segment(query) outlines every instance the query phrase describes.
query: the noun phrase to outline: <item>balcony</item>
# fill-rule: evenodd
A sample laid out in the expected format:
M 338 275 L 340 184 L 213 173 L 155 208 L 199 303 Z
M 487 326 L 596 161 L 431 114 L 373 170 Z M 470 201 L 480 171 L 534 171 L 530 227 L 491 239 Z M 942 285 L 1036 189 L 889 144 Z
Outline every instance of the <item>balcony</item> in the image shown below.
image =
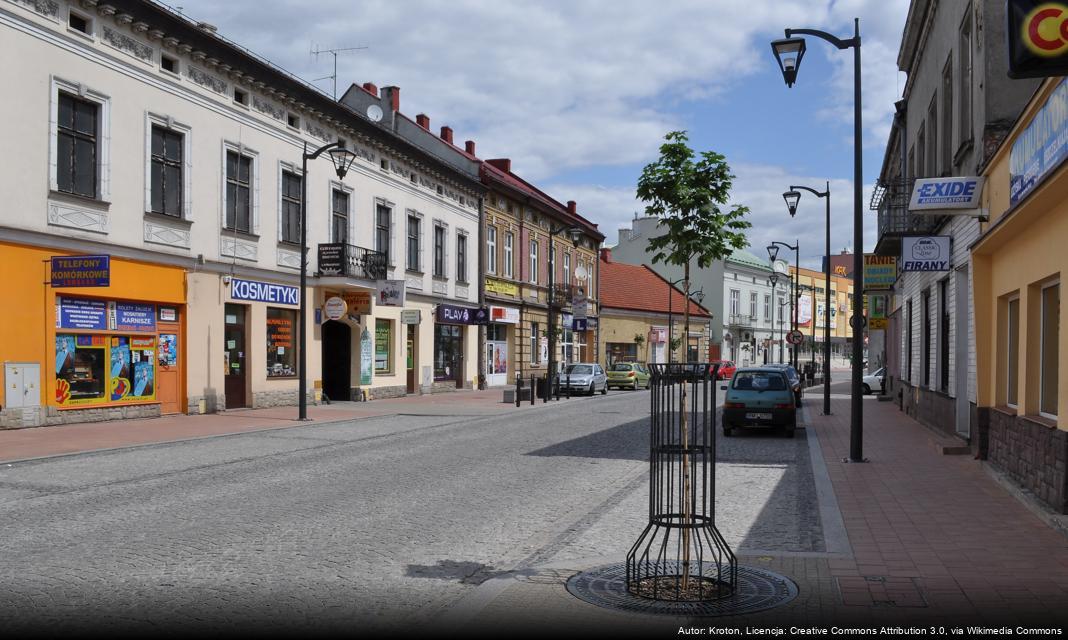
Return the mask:
M 942 224 L 946 216 L 926 214 L 913 214 L 908 209 L 909 201 L 911 197 L 913 181 L 896 180 L 889 182 L 879 182 L 874 190 L 869 208 L 878 212 L 878 238 L 874 254 L 885 256 L 900 256 L 901 246 L 901 237 L 907 235 L 923 235 L 932 233 Z
M 750 315 L 738 314 L 731 314 L 729 317 L 729 326 L 742 327 L 747 327 L 751 328 L 756 326 L 756 317 Z
M 382 253 L 354 245 L 338 243 L 318 244 L 318 275 L 323 276 L 343 276 L 372 281 L 386 279 L 387 256 Z

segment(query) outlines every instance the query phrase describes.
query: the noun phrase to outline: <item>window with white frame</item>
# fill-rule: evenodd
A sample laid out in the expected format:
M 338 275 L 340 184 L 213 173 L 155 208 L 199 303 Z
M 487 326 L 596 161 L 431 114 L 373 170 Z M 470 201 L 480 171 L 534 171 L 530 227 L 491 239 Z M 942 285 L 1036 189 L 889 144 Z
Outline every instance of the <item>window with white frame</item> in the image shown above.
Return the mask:
M 456 279 L 458 282 L 465 283 L 468 281 L 467 276 L 467 234 L 463 232 L 458 232 L 456 239 L 456 254 L 457 264 Z
M 1004 339 L 1005 343 L 1004 353 L 1005 360 L 1003 364 L 1006 374 L 1005 404 L 1011 407 L 1016 407 L 1018 403 L 1019 371 L 1019 346 L 1020 298 L 1016 296 L 1009 299 L 1006 304 L 1006 323 Z
M 564 284 L 571 284 L 571 256 L 570 252 L 565 252 L 563 256 L 563 275 L 562 280 Z
M 942 81 L 942 92 L 941 153 L 941 170 L 943 175 L 952 175 L 953 157 L 954 153 L 952 148 L 953 130 L 952 122 L 953 114 L 953 60 L 951 52 L 943 68 Z
M 508 278 L 514 278 L 514 263 L 513 252 L 514 234 L 510 231 L 506 231 L 504 235 L 504 276 Z
M 771 294 L 765 294 L 764 297 L 764 316 L 763 316 L 766 321 L 772 321 L 771 304 Z
M 301 213 L 302 183 L 301 176 L 291 171 L 281 170 L 281 176 L 280 209 L 281 241 L 296 244 L 300 243 L 301 237 Z
M 958 86 L 959 136 L 960 144 L 972 140 L 972 117 L 971 100 L 972 66 L 973 62 L 971 38 L 972 29 L 971 12 L 970 5 L 965 11 L 960 29 L 958 53 L 959 63 Z
M 757 317 L 757 305 L 758 295 L 756 291 L 751 291 L 749 297 L 749 315 L 754 321 Z
M 53 77 L 52 82 L 51 177 L 50 183 L 53 190 L 99 200 L 107 200 L 109 195 L 109 98 L 76 83 L 69 82 Z
M 538 241 L 531 239 L 529 245 L 529 282 L 535 284 L 538 282 Z
M 421 271 L 421 217 L 410 212 L 407 217 L 406 242 L 406 266 L 407 270 L 417 272 Z
M 590 295 L 593 290 L 594 266 L 593 259 L 586 261 L 586 291 L 587 295 Z
M 497 228 L 491 225 L 487 227 L 486 256 L 486 269 L 489 274 L 497 274 Z
M 226 192 L 225 196 L 226 204 L 226 212 L 225 225 L 227 229 L 248 233 L 252 233 L 253 227 L 253 200 L 254 166 L 253 157 L 228 148 L 226 152 Z
M 392 259 L 390 249 L 392 230 L 392 208 L 383 203 L 377 203 L 376 207 L 375 222 L 375 250 L 385 256 L 386 264 L 392 264 Z
M 350 193 L 336 187 L 331 189 L 331 241 L 336 243 L 348 244 L 350 199 Z
M 740 311 L 740 291 L 732 288 L 729 295 L 729 307 L 731 315 L 739 315 Z
M 1059 282 L 1044 285 L 1041 291 L 1040 362 L 1039 401 L 1039 410 L 1041 415 L 1053 419 L 1058 416 L 1059 344 Z
M 433 275 L 437 277 L 446 277 L 445 269 L 446 269 L 446 253 L 447 230 L 443 225 L 436 223 L 434 227 L 434 256 Z
M 154 123 L 151 127 L 150 164 L 150 212 L 179 217 L 183 217 L 185 150 L 183 133 Z

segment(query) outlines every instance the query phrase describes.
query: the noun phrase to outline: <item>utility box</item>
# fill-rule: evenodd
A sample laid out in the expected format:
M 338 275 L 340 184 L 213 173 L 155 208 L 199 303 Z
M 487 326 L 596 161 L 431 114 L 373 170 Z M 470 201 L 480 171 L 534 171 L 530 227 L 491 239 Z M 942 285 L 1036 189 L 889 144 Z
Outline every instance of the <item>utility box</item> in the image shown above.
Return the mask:
M 5 386 L 5 407 L 11 408 L 34 407 L 40 406 L 41 398 L 40 387 L 40 363 L 15 363 L 7 362 L 5 366 L 4 382 Z

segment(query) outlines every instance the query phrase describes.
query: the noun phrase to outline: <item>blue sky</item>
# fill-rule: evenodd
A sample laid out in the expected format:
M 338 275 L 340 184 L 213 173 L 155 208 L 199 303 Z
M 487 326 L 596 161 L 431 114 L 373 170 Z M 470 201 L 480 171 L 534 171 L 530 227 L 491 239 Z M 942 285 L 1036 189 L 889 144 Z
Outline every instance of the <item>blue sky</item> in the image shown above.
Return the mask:
M 800 240 L 804 264 L 815 266 L 824 252 L 822 204 L 805 196 L 796 220 L 790 220 L 780 195 L 792 182 L 817 187 L 832 181 L 832 253 L 852 244 L 852 54 L 811 37 L 796 86 L 786 89 L 768 44 L 788 26 L 823 29 L 841 37 L 852 36 L 853 18 L 860 17 L 863 42 L 865 205 L 881 164 L 893 108 L 905 79 L 896 69 L 896 56 L 908 6 L 907 0 L 838 0 L 830 3 L 799 0 L 637 0 L 591 1 L 387 0 L 299 2 L 295 0 L 183 0 L 180 10 L 192 19 L 213 23 L 221 34 L 310 81 L 331 74 L 331 56 L 311 56 L 312 48 L 367 46 L 338 58 L 339 94 L 352 82 L 401 86 L 401 111 L 411 116 L 426 112 L 435 132 L 442 124 L 453 127 L 457 141 L 475 139 L 480 158 L 511 157 L 514 170 L 561 201 L 576 200 L 583 215 L 600 225 L 609 245 L 642 205 L 634 199 L 634 186 L 644 164 L 653 161 L 665 132 L 685 128 L 695 149 L 723 153 L 737 177 L 731 199 L 752 209 L 751 250 L 760 255 L 770 239 Z M 875 239 L 875 215 L 865 212 L 865 245 L 869 251 Z M 329 92 L 329 80 L 316 83 Z

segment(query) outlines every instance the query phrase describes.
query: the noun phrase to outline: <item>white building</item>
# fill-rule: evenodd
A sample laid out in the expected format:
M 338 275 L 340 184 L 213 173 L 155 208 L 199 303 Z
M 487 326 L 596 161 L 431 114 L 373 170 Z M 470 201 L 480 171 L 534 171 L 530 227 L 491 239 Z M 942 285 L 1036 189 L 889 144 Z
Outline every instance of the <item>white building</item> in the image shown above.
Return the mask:
M 8 62 L 0 71 L 9 99 L 0 102 L 8 150 L 0 183 L 7 204 L 0 213 L 0 260 L 5 266 L 5 300 L 22 300 L 0 342 L 0 360 L 37 366 L 17 405 L 5 399 L 2 424 L 44 423 L 297 403 L 300 202 L 306 198 L 309 255 L 307 359 L 310 397 L 321 389 L 333 398 L 391 395 L 471 385 L 477 370 L 477 331 L 468 324 L 477 304 L 480 197 L 477 163 L 399 114 L 399 91 L 385 88 L 383 116 L 354 111 L 218 35 L 214 28 L 147 1 L 0 1 L 0 52 Z M 50 256 L 108 255 L 108 285 L 76 288 L 44 285 Z M 309 163 L 306 190 L 302 192 L 301 153 L 339 140 L 357 156 L 343 180 L 324 156 Z M 382 279 L 402 281 L 403 306 L 381 306 L 376 300 Z M 341 273 L 321 277 L 320 244 L 326 259 L 340 245 Z M 347 311 L 326 321 L 324 303 L 332 296 L 346 300 Z
M 723 312 L 722 321 L 724 341 L 723 359 L 734 361 L 737 366 L 747 366 L 780 361 L 779 345 L 785 333 L 790 330 L 790 302 L 788 269 L 784 262 L 778 261 L 774 269 L 769 261 L 744 250 L 735 250 L 724 262 L 723 299 Z M 774 272 L 780 274 L 774 288 L 770 278 Z M 789 355 L 785 350 L 781 353 L 783 361 L 789 361 Z

